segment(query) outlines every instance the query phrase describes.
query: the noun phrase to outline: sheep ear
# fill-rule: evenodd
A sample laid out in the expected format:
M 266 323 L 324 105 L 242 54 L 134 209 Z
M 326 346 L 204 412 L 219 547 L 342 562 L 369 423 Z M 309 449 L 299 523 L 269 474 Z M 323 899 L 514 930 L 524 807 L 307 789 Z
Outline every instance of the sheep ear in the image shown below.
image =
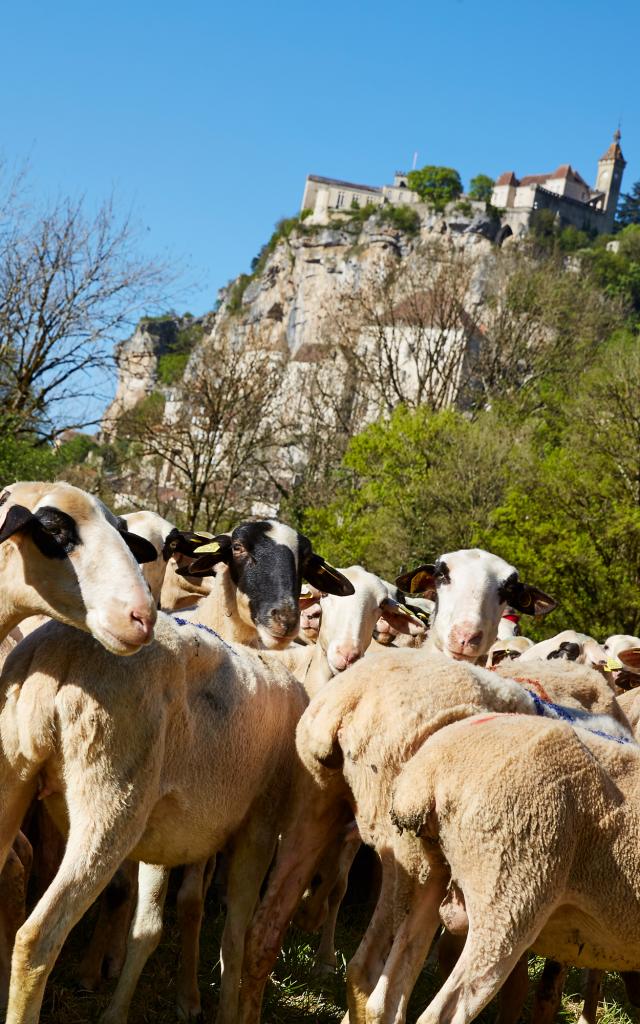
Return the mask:
M 640 670 L 640 648 L 631 648 L 619 653 L 618 657 L 620 661 L 625 667 L 635 671 Z
M 229 536 L 225 534 L 214 537 L 210 533 L 200 532 L 181 531 L 174 528 L 168 535 L 164 542 L 163 555 L 167 560 L 175 551 L 192 558 L 199 550 L 201 554 L 209 552 L 221 552 L 217 562 L 230 555 L 231 540 Z M 214 543 L 217 547 L 213 548 Z
M 303 562 L 302 575 L 306 581 L 323 593 L 338 596 L 349 596 L 355 593 L 354 587 L 346 577 L 317 554 L 313 553 Z
M 0 529 L 0 543 L 4 542 L 9 537 L 30 527 L 37 521 L 32 512 L 24 506 L 16 504 L 10 507 Z
M 133 554 L 139 564 L 155 561 L 158 557 L 158 553 L 154 545 L 146 539 L 125 529 L 122 529 L 118 531 L 125 542 Z
M 405 606 L 389 597 L 383 599 L 379 604 L 380 617 L 384 619 L 387 623 L 399 632 L 410 635 L 412 635 L 412 628 L 422 633 L 425 629 L 424 623 Z
M 509 605 L 521 613 L 536 616 L 543 616 L 554 610 L 557 606 L 557 602 L 538 588 L 516 581 L 509 588 L 506 598 Z
M 201 577 L 215 575 L 215 566 L 220 563 L 226 560 L 227 553 L 229 549 L 218 545 L 215 550 L 209 550 L 196 556 L 188 565 L 180 569 L 176 570 L 177 575 L 193 577 Z M 204 546 L 209 548 L 213 547 L 212 543 Z M 202 548 L 197 549 L 202 551 Z
M 435 599 L 435 594 L 436 590 L 433 564 L 424 564 L 413 570 L 407 572 L 401 575 L 396 578 L 396 586 L 405 593 L 422 596 L 432 600 Z

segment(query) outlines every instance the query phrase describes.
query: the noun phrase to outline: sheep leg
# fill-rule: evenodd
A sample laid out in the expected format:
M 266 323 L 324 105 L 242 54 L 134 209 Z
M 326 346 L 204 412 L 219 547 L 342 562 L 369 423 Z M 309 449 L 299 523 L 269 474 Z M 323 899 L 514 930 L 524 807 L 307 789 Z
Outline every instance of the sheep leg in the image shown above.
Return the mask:
M 585 996 L 585 1000 L 581 1016 L 577 1024 L 596 1024 L 597 1010 L 602 991 L 602 985 L 604 976 L 604 972 L 600 970 L 590 969 L 586 973 Z
M 503 985 L 499 997 L 500 1007 L 498 1017 L 498 1024 L 517 1024 L 522 1014 L 529 988 L 528 961 L 528 953 L 525 953 L 518 961 Z
M 96 991 L 103 978 L 113 979 L 119 975 L 126 955 L 127 936 L 130 926 L 135 904 L 138 864 L 127 859 L 118 869 L 101 895 L 98 918 L 88 947 L 79 967 L 78 974 L 79 984 L 88 991 Z
M 545 964 L 541 978 L 537 986 L 531 1018 L 537 1024 L 553 1024 L 560 1009 L 562 994 L 568 970 L 567 966 L 548 959 Z
M 140 862 L 138 872 L 138 899 L 128 941 L 126 959 L 114 994 L 107 1008 L 100 1018 L 101 1024 L 123 1024 L 127 1018 L 131 1001 L 141 973 L 147 960 L 159 943 L 163 925 L 163 910 L 170 873 L 170 869 L 160 865 L 152 865 Z
M 347 994 L 348 1012 L 341 1024 L 363 1024 L 366 1020 L 366 1008 L 368 1000 L 382 974 L 387 956 L 392 946 L 394 930 L 394 895 L 396 880 L 396 863 L 390 851 L 385 851 L 382 855 L 382 879 L 380 892 L 374 912 L 364 935 L 354 955 L 347 966 Z
M 448 870 L 431 871 L 426 885 L 414 883 L 407 899 L 408 912 L 396 932 L 391 949 L 383 970 L 366 1006 L 366 1024 L 402 1024 L 406 1017 L 407 1006 L 416 981 L 440 923 L 439 909 L 446 892 L 449 879 Z
M 199 961 L 199 944 L 205 897 L 209 887 L 215 865 L 215 857 L 207 861 L 185 866 L 183 877 L 177 896 L 177 913 L 181 939 L 181 949 L 182 953 L 177 984 L 177 1005 L 178 1015 L 186 1021 L 201 1014 L 201 1005 L 197 974 Z
M 344 847 L 340 856 L 340 868 L 339 875 L 329 897 L 327 918 L 322 927 L 320 942 L 316 953 L 314 969 L 317 973 L 332 973 L 335 969 L 337 964 L 335 950 L 335 934 L 340 907 L 348 886 L 349 871 L 361 844 L 350 839 L 345 841 Z
M 508 957 L 501 957 L 495 946 L 495 937 L 486 931 L 475 935 L 471 926 L 463 951 L 450 976 L 432 1001 L 418 1019 L 416 1024 L 470 1024 L 497 993 L 504 982 L 533 940 L 537 930 L 519 941 Z
M 344 804 L 329 804 L 310 809 L 308 803 L 299 819 L 294 814 L 293 821 L 280 842 L 266 891 L 255 912 L 246 936 L 244 964 L 240 994 L 238 1020 L 246 1024 L 253 1024 L 259 1020 L 262 1001 L 267 979 L 280 951 L 285 933 L 316 866 L 339 828 L 345 825 L 347 811 Z
M 634 971 L 629 972 L 623 972 L 621 976 L 624 982 L 628 1000 L 635 1007 L 640 1007 L 640 972 Z
M 17 931 L 26 919 L 26 902 L 27 888 L 32 859 L 31 845 L 22 832 L 18 834 L 0 876 L 0 1010 L 5 1011 L 7 1005 L 9 986 L 11 957 Z
M 274 855 L 277 839 L 272 822 L 265 819 L 260 811 L 255 820 L 246 822 L 236 837 L 229 857 L 226 895 L 227 911 L 221 942 L 221 984 L 216 1024 L 235 1024 L 238 1018 L 238 1004 L 247 930 L 259 900 L 261 886 Z
M 131 823 L 126 831 L 86 829 L 87 816 L 73 814 L 67 846 L 57 875 L 17 934 L 13 952 L 8 1010 L 5 1024 L 37 1024 L 47 979 L 68 934 L 97 897 L 130 848 L 134 846 L 142 830 L 143 822 Z M 91 818 L 96 819 L 94 806 Z

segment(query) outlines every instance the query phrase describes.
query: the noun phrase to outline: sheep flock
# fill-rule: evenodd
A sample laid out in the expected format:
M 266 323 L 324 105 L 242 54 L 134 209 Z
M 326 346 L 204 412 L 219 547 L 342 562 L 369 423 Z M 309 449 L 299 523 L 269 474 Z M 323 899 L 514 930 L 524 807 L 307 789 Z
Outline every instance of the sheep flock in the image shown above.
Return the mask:
M 640 1006 L 640 638 L 624 635 L 598 639 L 570 629 L 536 645 L 526 638 L 526 618 L 551 614 L 557 603 L 495 554 L 477 549 L 448 552 L 387 582 L 358 565 L 335 569 L 300 532 L 274 519 L 248 519 L 226 534 L 182 531 L 151 511 L 116 516 L 94 497 L 66 483 L 15 483 L 0 492 L 0 1004 L 7 1024 L 215 1019 L 217 1024 L 333 1020 L 353 1024 L 463 1024 L 478 1019 L 510 1024 L 571 1019 L 562 1001 L 566 980 L 582 994 L 573 1019 L 588 1024 L 602 1019 L 604 995 L 614 983 L 629 1008 Z M 305 930 L 312 960 L 296 982 L 295 938 Z M 164 936 L 165 900 L 171 925 Z

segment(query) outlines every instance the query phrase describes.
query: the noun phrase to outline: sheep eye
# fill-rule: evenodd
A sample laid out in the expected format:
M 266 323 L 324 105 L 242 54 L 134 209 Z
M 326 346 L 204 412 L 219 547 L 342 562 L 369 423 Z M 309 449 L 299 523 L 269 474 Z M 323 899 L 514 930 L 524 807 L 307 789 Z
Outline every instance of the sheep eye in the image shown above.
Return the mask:
M 7 501 L 9 497 L 10 492 L 9 491 L 5 491 L 1 496 L 0 494 L 0 506 L 4 505 Z

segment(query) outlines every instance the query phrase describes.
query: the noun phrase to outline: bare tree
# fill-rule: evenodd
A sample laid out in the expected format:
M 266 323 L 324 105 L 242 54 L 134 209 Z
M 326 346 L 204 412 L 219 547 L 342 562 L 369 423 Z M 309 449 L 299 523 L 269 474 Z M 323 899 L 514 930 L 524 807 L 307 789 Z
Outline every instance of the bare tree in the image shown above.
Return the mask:
M 592 358 L 597 348 L 621 322 L 621 304 L 604 293 L 580 266 L 565 268 L 561 258 L 533 259 L 526 246 L 498 253 L 486 282 L 480 341 L 474 348 L 469 370 L 467 397 L 470 403 L 479 408 L 505 398 L 514 409 L 525 415 L 535 411 L 546 399 L 538 386 L 570 381 Z
M 64 428 L 88 425 L 87 407 L 95 395 L 97 378 L 110 368 L 113 341 L 147 309 L 156 305 L 170 282 L 167 268 L 136 253 L 136 233 L 129 218 L 119 219 L 111 200 L 89 217 L 82 201 L 60 200 L 42 213 L 28 206 L 17 182 L 5 181 L 0 196 L 0 398 L 4 414 L 20 424 L 18 428 L 51 439 Z
M 249 338 L 241 350 L 236 350 L 222 332 L 214 341 L 200 351 L 181 384 L 172 393 L 166 404 L 160 395 L 152 396 L 121 419 L 118 436 L 130 443 L 126 464 L 135 466 L 138 486 L 155 488 L 155 504 L 158 510 L 176 516 L 176 507 L 183 507 L 183 518 L 190 528 L 225 526 L 230 518 L 251 513 L 257 495 L 268 499 L 268 487 L 263 469 L 278 441 L 278 411 L 282 370 L 281 356 L 253 347 Z
M 474 266 L 461 250 L 437 242 L 423 245 L 402 263 L 380 275 L 371 274 L 361 287 L 342 299 L 330 320 L 332 340 L 354 367 L 354 375 L 375 410 L 389 413 L 400 403 L 412 408 L 424 405 L 436 410 L 449 406 L 456 400 L 469 347 L 478 328 L 475 309 L 469 298 Z

